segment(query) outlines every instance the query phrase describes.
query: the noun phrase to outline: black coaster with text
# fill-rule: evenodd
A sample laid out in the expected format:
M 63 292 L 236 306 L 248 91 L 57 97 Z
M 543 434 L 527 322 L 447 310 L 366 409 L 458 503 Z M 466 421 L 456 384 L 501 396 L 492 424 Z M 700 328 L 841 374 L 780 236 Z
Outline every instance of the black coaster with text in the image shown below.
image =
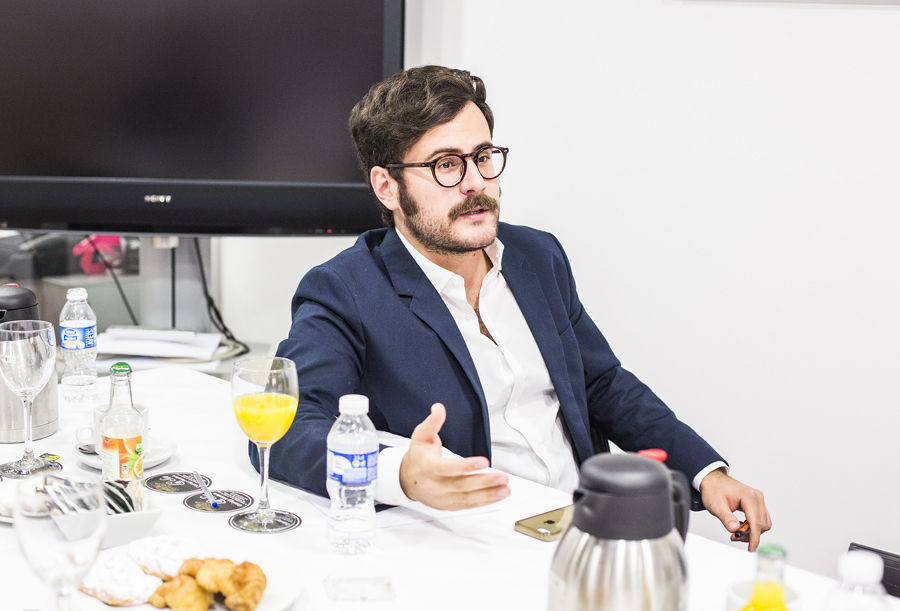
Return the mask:
M 207 512 L 231 512 L 246 508 L 253 504 L 253 497 L 242 492 L 233 490 L 211 490 L 210 492 L 217 503 L 217 507 L 213 508 L 210 503 L 205 494 L 201 492 L 186 497 L 183 502 L 185 506 L 196 511 Z
M 197 483 L 193 473 L 181 472 L 172 472 L 159 474 L 146 478 L 144 484 L 147 488 L 158 492 L 169 493 L 183 493 L 199 491 L 200 487 Z M 201 477 L 207 487 L 211 486 L 211 479 L 201 473 Z

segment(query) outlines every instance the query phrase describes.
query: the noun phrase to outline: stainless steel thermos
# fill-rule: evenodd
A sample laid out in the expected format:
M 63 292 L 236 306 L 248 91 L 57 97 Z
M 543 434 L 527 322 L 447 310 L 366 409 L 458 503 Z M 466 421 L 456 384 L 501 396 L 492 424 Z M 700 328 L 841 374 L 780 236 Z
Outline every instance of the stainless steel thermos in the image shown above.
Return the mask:
M 24 441 L 25 433 L 24 412 L 21 399 L 11 391 L 0 378 L 0 443 L 18 443 Z M 0 322 L 15 320 L 34 320 L 39 319 L 37 299 L 32 291 L 26 288 L 11 284 L 0 286 Z M 58 430 L 58 402 L 57 379 L 54 374 L 43 390 L 35 397 L 32 416 L 33 426 L 33 439 L 39 439 L 50 435 Z
M 683 543 L 689 520 L 690 491 L 683 473 L 671 471 L 658 461 L 633 454 L 599 454 L 585 461 L 581 467 L 579 485 L 574 494 L 574 510 L 572 522 L 560 541 L 551 564 L 548 609 L 574 611 L 683 611 L 687 609 L 687 574 Z

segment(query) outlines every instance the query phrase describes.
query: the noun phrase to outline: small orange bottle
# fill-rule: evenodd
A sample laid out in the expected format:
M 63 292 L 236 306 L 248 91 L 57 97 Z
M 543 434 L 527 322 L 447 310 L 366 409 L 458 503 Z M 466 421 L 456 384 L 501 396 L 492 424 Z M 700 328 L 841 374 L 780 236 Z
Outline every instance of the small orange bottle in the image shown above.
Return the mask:
M 740 611 L 788 611 L 784 601 L 783 573 L 786 555 L 784 548 L 776 545 L 765 545 L 758 548 L 757 553 L 757 571 L 750 600 Z

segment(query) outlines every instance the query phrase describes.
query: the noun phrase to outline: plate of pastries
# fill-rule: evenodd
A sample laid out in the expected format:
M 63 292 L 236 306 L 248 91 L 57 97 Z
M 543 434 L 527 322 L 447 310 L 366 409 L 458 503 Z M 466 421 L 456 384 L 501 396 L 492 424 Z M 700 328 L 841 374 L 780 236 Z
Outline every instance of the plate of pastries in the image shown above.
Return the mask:
M 267 565 L 264 559 L 209 555 L 199 544 L 190 540 L 166 536 L 139 539 L 127 545 L 101 551 L 91 569 L 78 587 L 80 592 L 73 596 L 72 606 L 75 611 L 109 611 L 111 607 L 122 607 L 132 611 L 153 611 L 157 609 L 170 609 L 174 611 L 283 611 L 292 605 L 301 593 L 301 584 L 289 566 L 273 562 Z

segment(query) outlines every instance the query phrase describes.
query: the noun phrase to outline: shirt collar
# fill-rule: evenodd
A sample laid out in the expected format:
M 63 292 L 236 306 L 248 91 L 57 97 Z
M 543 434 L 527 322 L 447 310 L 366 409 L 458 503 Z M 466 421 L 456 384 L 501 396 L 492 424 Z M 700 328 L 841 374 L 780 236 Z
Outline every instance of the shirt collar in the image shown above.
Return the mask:
M 431 283 L 440 294 L 441 294 L 454 277 L 462 278 L 456 274 L 436 264 L 416 249 L 405 237 L 402 232 L 395 230 L 397 236 Z M 504 246 L 498 237 L 493 242 L 483 249 L 492 264 L 492 268 L 487 274 L 497 274 L 501 271 Z

